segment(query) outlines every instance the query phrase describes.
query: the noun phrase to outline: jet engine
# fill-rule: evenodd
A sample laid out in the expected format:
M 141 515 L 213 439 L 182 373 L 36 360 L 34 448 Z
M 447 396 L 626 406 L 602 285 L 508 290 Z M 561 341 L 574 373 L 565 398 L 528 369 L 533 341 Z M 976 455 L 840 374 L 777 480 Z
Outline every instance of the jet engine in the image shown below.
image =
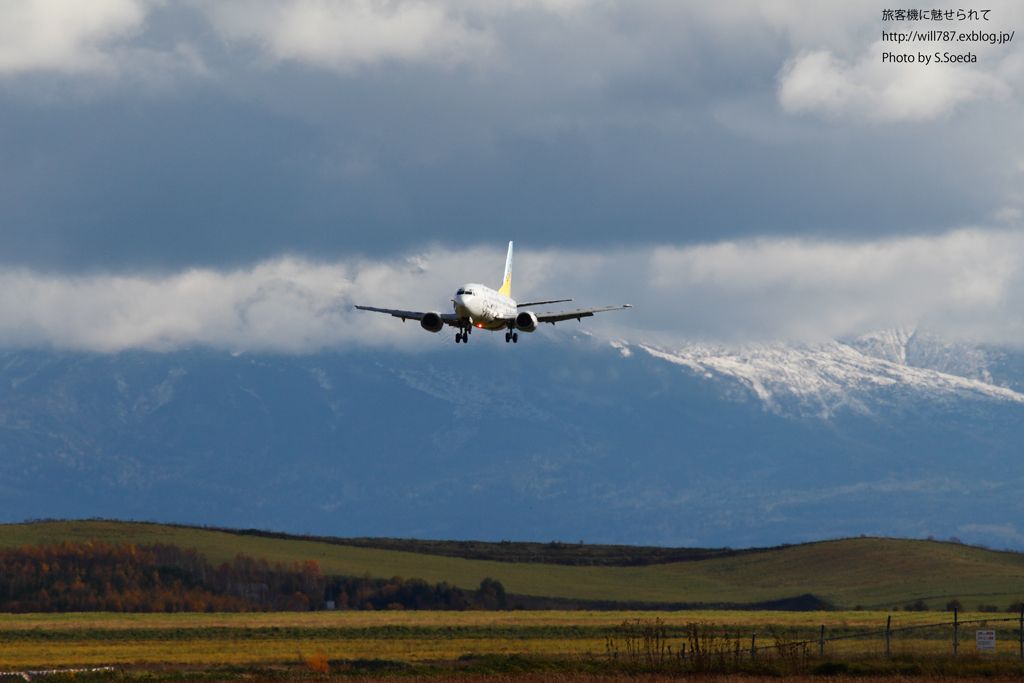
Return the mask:
M 443 328 L 444 323 L 439 312 L 429 312 L 424 314 L 420 322 L 422 328 L 430 332 L 437 333 Z
M 518 313 L 515 319 L 515 326 L 519 331 L 528 332 L 532 332 L 536 330 L 538 325 L 538 321 L 537 316 L 532 312 L 525 311 Z

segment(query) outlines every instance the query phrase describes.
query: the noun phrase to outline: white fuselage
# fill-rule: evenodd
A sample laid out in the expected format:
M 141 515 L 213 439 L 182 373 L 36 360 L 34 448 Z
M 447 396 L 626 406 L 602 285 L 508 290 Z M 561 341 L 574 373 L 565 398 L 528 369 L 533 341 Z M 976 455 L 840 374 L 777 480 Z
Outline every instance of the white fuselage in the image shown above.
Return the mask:
M 453 299 L 454 312 L 461 318 L 468 319 L 473 326 L 479 328 L 493 330 L 503 329 L 508 327 L 507 319 L 514 318 L 517 310 L 516 302 L 511 298 L 483 285 L 470 283 L 460 288 Z

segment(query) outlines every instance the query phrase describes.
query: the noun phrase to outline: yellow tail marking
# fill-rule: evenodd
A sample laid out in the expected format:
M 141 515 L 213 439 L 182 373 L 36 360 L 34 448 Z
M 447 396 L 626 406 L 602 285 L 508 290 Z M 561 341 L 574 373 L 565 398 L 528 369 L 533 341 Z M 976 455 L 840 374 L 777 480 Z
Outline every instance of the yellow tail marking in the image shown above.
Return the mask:
M 508 251 L 503 283 L 499 290 L 499 293 L 505 296 L 511 297 L 512 257 L 513 259 L 513 242 L 510 240 Z

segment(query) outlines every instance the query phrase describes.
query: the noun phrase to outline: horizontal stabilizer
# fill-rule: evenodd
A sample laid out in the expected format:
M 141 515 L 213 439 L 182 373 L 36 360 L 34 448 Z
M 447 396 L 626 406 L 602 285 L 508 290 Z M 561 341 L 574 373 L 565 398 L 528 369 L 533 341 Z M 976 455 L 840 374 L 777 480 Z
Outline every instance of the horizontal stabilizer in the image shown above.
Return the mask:
M 562 299 L 560 300 L 538 301 L 532 302 L 518 303 L 516 307 L 521 307 L 542 305 L 555 303 L 568 302 L 572 301 L 574 299 Z

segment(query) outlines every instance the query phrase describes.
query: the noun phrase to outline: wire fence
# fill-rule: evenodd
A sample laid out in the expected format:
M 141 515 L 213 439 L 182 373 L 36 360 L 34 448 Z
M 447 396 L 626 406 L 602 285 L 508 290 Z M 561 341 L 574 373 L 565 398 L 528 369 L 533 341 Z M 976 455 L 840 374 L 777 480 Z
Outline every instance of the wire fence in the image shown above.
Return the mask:
M 941 654 L 950 653 L 955 657 L 963 653 L 964 648 L 973 646 L 974 651 L 1013 652 L 1024 662 L 1024 608 L 1021 613 L 1015 616 L 960 621 L 957 609 L 953 611 L 953 621 L 937 622 L 898 627 L 892 626 L 892 616 L 887 616 L 886 628 L 842 635 L 827 636 L 826 627 L 822 624 L 820 637 L 814 640 L 807 640 L 771 645 L 767 647 L 817 646 L 819 656 L 823 657 L 827 654 L 861 654 L 867 649 L 861 644 L 873 640 L 886 656 L 906 654 Z M 972 644 L 967 627 L 971 625 L 995 626 L 976 630 Z M 1000 628 L 996 625 L 1016 623 L 1016 629 Z M 751 655 L 756 657 L 756 650 L 752 650 Z
M 774 629 L 768 632 L 743 634 L 739 630 L 719 629 L 710 624 L 687 624 L 681 633 L 670 634 L 667 626 L 659 619 L 649 622 L 625 622 L 617 630 L 617 637 L 606 640 L 609 658 L 640 662 L 674 660 L 686 662 L 728 658 L 734 661 L 774 657 L 807 660 L 816 656 L 822 660 L 869 656 L 900 657 L 926 655 L 958 657 L 968 653 L 992 652 L 1003 658 L 1018 658 L 1024 662 L 1024 606 L 1018 615 L 960 621 L 958 610 L 952 611 L 952 620 L 894 627 L 891 615 L 887 617 L 885 628 L 851 632 L 849 627 L 822 627 L 815 638 L 795 637 L 790 633 Z M 981 626 L 972 632 L 970 626 Z

